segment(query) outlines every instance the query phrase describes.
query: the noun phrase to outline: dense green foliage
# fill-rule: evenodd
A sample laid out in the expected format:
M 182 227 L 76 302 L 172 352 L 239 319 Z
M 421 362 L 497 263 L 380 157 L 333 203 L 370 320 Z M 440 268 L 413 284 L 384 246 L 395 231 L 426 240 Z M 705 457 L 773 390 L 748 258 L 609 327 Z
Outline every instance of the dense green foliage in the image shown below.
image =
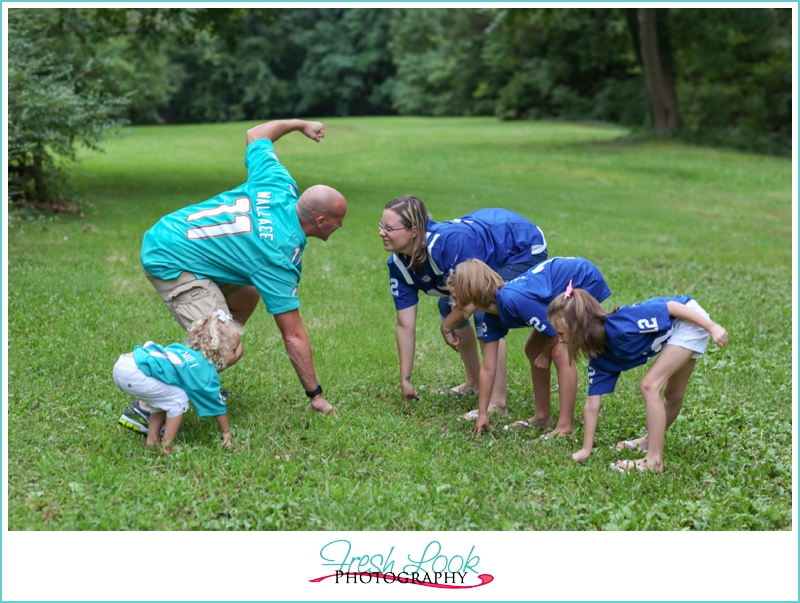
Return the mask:
M 678 94 L 687 134 L 690 139 L 724 144 L 785 155 L 791 155 L 792 105 L 792 73 L 790 68 L 792 48 L 791 27 L 791 12 L 784 10 L 769 10 L 713 9 L 714 19 L 706 19 L 703 9 L 672 10 L 672 29 L 677 63 L 681 67 Z
M 294 116 L 403 115 L 454 116 L 496 115 L 504 119 L 588 120 L 620 124 L 634 129 L 647 128 L 651 118 L 638 47 L 636 9 L 620 8 L 430 8 L 148 9 L 83 8 L 79 9 L 12 9 L 9 13 L 9 120 L 12 195 L 41 199 L 58 195 L 43 172 L 59 158 L 72 159 L 77 144 L 96 145 L 103 133 L 123 123 L 205 123 Z M 666 8 L 658 10 L 662 39 L 658 40 L 675 82 L 687 140 L 788 155 L 791 147 L 791 12 L 784 8 Z
M 300 310 L 313 344 L 318 374 L 339 418 L 311 414 L 273 320 L 260 307 L 248 323 L 242 360 L 222 377 L 234 396 L 228 405 L 235 447 L 222 450 L 216 423 L 190 413 L 184 421 L 180 452 L 165 457 L 142 450 L 141 438 L 115 424 L 126 400 L 110 379 L 116 356 L 149 339 L 166 343 L 183 335 L 143 275 L 138 257 L 143 232 L 166 213 L 239 184 L 244 178 L 244 132 L 252 123 L 129 128 L 100 155 L 88 153 L 77 174 L 87 193 L 86 216 L 11 222 L 8 246 L 8 518 L 10 530 L 178 529 L 385 530 L 791 530 L 792 524 L 791 226 L 792 168 L 790 160 L 665 142 L 619 141 L 620 129 L 537 122 L 499 122 L 492 118 L 373 118 L 326 119 L 326 137 L 318 146 L 295 133 L 276 143 L 277 152 L 302 189 L 319 181 L 340 188 L 350 203 L 344 227 L 325 243 L 313 238 L 305 250 Z M 546 233 L 551 255 L 586 256 L 600 267 L 614 293 L 607 303 L 629 304 L 654 295 L 691 294 L 731 333 L 727 348 L 710 347 L 690 382 L 682 414 L 667 434 L 664 475 L 618 475 L 608 470 L 617 440 L 641 435 L 646 421 L 638 385 L 644 367 L 623 374 L 615 395 L 604 397 L 594 454 L 584 468 L 571 461 L 577 440 L 540 441 L 538 432 L 505 433 L 496 417 L 494 431 L 476 439 L 456 415 L 474 407 L 475 399 L 455 400 L 442 393 L 464 376 L 458 358 L 441 340 L 434 300 L 420 300 L 415 383 L 422 392 L 421 402 L 404 405 L 398 383 L 395 316 L 377 224 L 385 202 L 408 192 L 422 198 L 439 221 L 482 207 L 502 205 L 533 219 Z M 532 415 L 532 387 L 523 345 L 527 332 L 522 328 L 509 333 L 509 422 Z M 575 436 L 583 437 L 579 396 Z M 581 369 L 578 391 L 585 392 L 587 378 Z
M 9 114 L 8 129 L 9 193 L 11 197 L 34 196 L 43 200 L 59 175 L 52 164 L 55 157 L 74 158 L 77 143 L 95 148 L 105 131 L 121 125 L 121 114 L 127 104 L 127 91 L 121 90 L 113 83 L 119 74 L 114 72 L 117 67 L 111 53 L 95 52 L 96 47 L 88 45 L 60 22 L 54 12 L 11 9 L 9 13 L 9 50 L 8 83 Z

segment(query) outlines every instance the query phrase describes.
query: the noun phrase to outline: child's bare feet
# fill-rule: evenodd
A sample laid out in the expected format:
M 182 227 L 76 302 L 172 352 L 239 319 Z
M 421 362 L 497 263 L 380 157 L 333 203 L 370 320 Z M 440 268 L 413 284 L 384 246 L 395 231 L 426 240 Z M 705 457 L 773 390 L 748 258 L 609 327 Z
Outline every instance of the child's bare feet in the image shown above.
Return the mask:
M 478 418 L 479 414 L 479 409 L 473 409 L 463 414 L 458 416 L 457 419 L 461 421 L 474 421 Z M 505 417 L 507 413 L 507 409 L 504 405 L 502 408 L 497 407 L 493 407 L 490 403 L 487 413 L 494 413 L 498 414 Z
M 647 457 L 642 459 L 632 460 L 618 460 L 611 465 L 611 468 L 622 473 L 631 473 L 635 472 L 644 473 L 649 471 L 659 473 L 663 472 L 663 464 L 653 461 L 648 463 Z
M 448 393 L 451 397 L 471 396 L 478 394 L 478 388 L 476 385 L 472 385 L 466 382 L 461 384 L 450 389 Z
M 519 420 L 505 426 L 504 425 L 504 430 L 533 429 L 549 429 L 551 425 L 551 418 L 547 417 L 546 419 L 538 419 L 535 414 L 532 418 L 524 420 Z
M 487 412 L 492 413 L 498 414 L 502 416 L 506 416 L 507 412 L 507 406 L 505 400 L 496 402 L 490 400 Z
M 542 436 L 541 435 L 541 439 L 548 440 L 555 437 L 559 437 L 570 436 L 574 435 L 572 427 L 561 427 L 557 426 L 554 430 Z
M 648 448 L 648 435 L 637 439 L 631 440 L 626 440 L 618 442 L 616 446 L 616 450 L 631 450 L 641 452 L 647 452 Z
M 526 422 L 535 428 L 545 429 L 549 429 L 551 426 L 551 416 L 541 417 L 534 414 L 534 416 L 526 420 Z

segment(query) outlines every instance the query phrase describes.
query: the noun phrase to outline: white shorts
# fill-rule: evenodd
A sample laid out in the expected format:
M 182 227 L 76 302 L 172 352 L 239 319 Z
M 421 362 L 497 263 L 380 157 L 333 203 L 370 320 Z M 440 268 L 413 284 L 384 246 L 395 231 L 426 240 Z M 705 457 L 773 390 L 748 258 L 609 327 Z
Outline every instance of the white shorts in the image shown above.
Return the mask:
M 179 387 L 167 384 L 145 374 L 138 366 L 132 356 L 121 355 L 115 365 L 113 371 L 113 378 L 116 385 L 124 392 L 145 403 L 155 412 L 165 411 L 168 418 L 174 418 L 182 415 L 189 409 L 189 400 L 187 394 Z
M 672 335 L 666 340 L 665 345 L 675 345 L 695 352 L 692 356 L 693 359 L 701 358 L 705 352 L 710 338 L 709 332 L 695 324 L 684 319 L 679 318 L 674 321 Z M 692 298 L 685 306 L 707 318 L 710 318 L 707 312 Z

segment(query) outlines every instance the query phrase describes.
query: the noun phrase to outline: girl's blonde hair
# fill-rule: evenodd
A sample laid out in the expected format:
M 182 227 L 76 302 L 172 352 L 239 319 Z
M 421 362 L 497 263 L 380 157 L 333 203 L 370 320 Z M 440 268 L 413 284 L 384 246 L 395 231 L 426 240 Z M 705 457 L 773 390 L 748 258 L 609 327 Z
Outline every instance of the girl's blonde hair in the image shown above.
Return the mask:
M 617 311 L 616 307 L 610 312 L 605 311 L 593 296 L 584 290 L 575 288 L 569 298 L 562 293 L 550 302 L 547 313 L 549 322 L 558 330 L 566 330 L 568 334 L 567 346 L 570 359 L 574 362 L 580 352 L 587 358 L 594 358 L 606 349 L 606 334 L 604 318 L 610 314 Z M 558 328 L 563 325 L 563 329 Z
M 188 333 L 189 347 L 199 351 L 210 360 L 217 370 L 221 371 L 227 368 L 226 359 L 236 335 L 240 335 L 242 331 L 242 326 L 235 322 L 231 316 L 222 310 L 217 310 L 194 321 Z
M 403 227 L 410 229 L 416 226 L 418 230 L 418 234 L 413 244 L 413 248 L 410 258 L 409 268 L 413 270 L 422 270 L 427 259 L 427 223 L 430 217 L 427 209 L 423 202 L 415 197 L 409 195 L 396 198 L 385 205 L 385 209 L 395 212 L 399 217 Z
M 476 259 L 469 259 L 457 265 L 455 272 L 447 279 L 447 285 L 450 292 L 461 305 L 472 303 L 486 309 L 496 302 L 496 292 L 506 284 L 500 275 L 483 262 Z

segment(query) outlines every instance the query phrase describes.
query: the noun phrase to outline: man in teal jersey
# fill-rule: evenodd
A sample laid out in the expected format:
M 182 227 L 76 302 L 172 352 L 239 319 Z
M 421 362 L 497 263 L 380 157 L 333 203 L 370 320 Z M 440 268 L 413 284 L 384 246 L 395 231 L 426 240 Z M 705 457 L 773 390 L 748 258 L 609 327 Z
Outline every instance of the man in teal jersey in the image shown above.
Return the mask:
M 317 143 L 324 135 L 323 123 L 295 119 L 270 121 L 248 130 L 245 164 L 248 169 L 248 180 L 239 187 L 165 216 L 144 235 L 140 257 L 147 276 L 178 323 L 188 331 L 193 321 L 207 313 L 219 309 L 229 312 L 238 323 L 244 325 L 262 298 L 269 314 L 273 314 L 293 366 L 315 411 L 329 413 L 334 409 L 324 398 L 314 368 L 311 345 L 299 314 L 298 288 L 302 267 L 302 254 L 309 236 L 325 240 L 342 225 L 347 205 L 342 193 L 323 185 L 311 186 L 300 196 L 297 185 L 275 154 L 273 143 L 290 132 L 299 131 Z

